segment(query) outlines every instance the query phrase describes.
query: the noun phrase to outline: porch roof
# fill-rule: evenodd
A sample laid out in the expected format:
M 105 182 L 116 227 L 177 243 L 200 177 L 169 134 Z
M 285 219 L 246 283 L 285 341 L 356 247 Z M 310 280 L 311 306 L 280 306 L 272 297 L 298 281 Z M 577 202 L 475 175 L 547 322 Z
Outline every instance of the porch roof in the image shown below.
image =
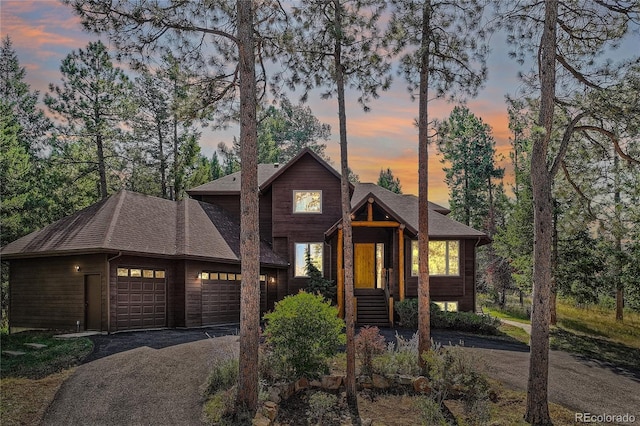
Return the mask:
M 418 220 L 418 198 L 413 195 L 407 195 L 397 194 L 374 184 L 357 184 L 352 199 L 352 214 L 358 213 L 367 203 L 369 199 L 373 198 L 373 203 L 377 205 L 394 220 L 404 225 L 409 233 L 416 237 L 419 231 Z M 450 210 L 429 201 L 429 237 L 435 239 L 477 239 L 480 245 L 487 244 L 491 241 L 488 236 L 484 233 L 445 216 Z M 325 236 L 330 239 L 342 222 L 341 218 L 330 228 L 325 232 Z

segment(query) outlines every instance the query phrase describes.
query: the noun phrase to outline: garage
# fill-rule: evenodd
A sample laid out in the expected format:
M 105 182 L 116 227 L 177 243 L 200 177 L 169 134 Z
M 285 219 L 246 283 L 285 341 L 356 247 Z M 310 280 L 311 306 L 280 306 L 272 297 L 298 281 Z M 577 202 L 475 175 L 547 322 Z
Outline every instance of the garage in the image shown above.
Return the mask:
M 202 325 L 206 325 L 230 323 L 235 323 L 240 321 L 240 306 L 241 274 L 209 272 L 202 272 Z
M 165 271 L 141 268 L 117 268 L 117 288 L 116 329 L 121 330 L 166 327 L 166 305 L 167 304 Z

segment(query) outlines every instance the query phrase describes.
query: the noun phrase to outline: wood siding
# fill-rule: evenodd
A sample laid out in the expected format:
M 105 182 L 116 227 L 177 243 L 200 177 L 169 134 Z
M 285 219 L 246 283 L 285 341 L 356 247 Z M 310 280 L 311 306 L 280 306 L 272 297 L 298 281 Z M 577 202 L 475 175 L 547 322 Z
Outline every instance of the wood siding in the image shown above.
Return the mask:
M 9 320 L 11 329 L 34 328 L 43 328 L 75 331 L 79 320 L 81 330 L 85 330 L 85 274 L 97 274 L 101 276 L 102 296 L 102 323 L 106 326 L 107 311 L 106 298 L 106 254 L 68 256 L 31 259 L 12 260 L 10 264 L 9 281 L 9 291 L 10 303 Z M 79 271 L 75 270 L 76 265 L 80 267 Z
M 289 260 L 290 266 L 288 276 L 286 294 L 295 294 L 307 284 L 307 278 L 295 278 L 295 243 L 324 242 L 324 232 L 328 229 L 341 217 L 340 198 L 340 180 L 332 173 L 310 156 L 305 156 L 301 158 L 274 181 L 271 187 L 273 228 L 272 229 L 274 251 Z M 293 194 L 294 190 L 322 190 L 322 213 L 293 213 Z M 331 275 L 331 252 L 328 245 L 324 245 L 323 270 L 325 276 Z M 283 283 L 279 283 L 279 297 L 281 292 L 280 287 Z
M 475 240 L 461 240 L 460 249 L 460 267 L 461 275 L 453 277 L 435 276 L 430 276 L 430 294 L 432 301 L 458 301 L 458 309 L 461 311 L 475 311 Z M 406 297 L 417 297 L 418 278 L 411 275 L 411 239 L 405 239 L 405 262 L 406 292 Z

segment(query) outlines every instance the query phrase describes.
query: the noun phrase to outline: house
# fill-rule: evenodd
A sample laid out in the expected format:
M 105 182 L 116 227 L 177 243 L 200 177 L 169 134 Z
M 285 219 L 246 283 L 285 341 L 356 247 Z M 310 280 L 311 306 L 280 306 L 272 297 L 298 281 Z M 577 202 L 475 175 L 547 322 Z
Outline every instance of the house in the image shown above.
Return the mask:
M 240 286 L 239 231 L 240 203 L 240 173 L 235 173 L 187 191 L 191 198 L 176 202 L 124 191 L 7 245 L 1 251 L 2 259 L 10 261 L 10 324 L 12 328 L 74 328 L 110 331 L 164 327 L 193 327 L 238 321 Z M 324 276 L 337 282 L 339 311 L 344 314 L 344 284 L 342 278 L 342 234 L 339 173 L 311 150 L 305 149 L 287 164 L 260 164 L 258 170 L 260 195 L 261 279 L 261 308 L 264 313 L 277 301 L 306 287 L 305 258 L 307 252 Z M 412 195 L 399 195 L 373 184 L 352 184 L 351 189 L 355 291 L 358 323 L 386 325 L 393 321 L 393 302 L 417 296 L 417 271 L 418 199 Z M 475 304 L 475 249 L 490 241 L 485 234 L 448 218 L 448 209 L 429 202 L 430 268 L 430 287 L 432 300 L 448 310 L 473 311 Z

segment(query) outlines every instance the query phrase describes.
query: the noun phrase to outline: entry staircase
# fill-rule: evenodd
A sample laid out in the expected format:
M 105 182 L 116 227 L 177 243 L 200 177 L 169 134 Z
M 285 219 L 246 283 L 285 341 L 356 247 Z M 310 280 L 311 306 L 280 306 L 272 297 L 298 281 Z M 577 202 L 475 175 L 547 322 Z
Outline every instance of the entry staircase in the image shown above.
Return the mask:
M 381 327 L 389 327 L 387 301 L 384 290 L 380 289 L 355 289 L 355 295 L 357 299 L 357 316 L 356 321 L 359 326 L 369 325 Z

